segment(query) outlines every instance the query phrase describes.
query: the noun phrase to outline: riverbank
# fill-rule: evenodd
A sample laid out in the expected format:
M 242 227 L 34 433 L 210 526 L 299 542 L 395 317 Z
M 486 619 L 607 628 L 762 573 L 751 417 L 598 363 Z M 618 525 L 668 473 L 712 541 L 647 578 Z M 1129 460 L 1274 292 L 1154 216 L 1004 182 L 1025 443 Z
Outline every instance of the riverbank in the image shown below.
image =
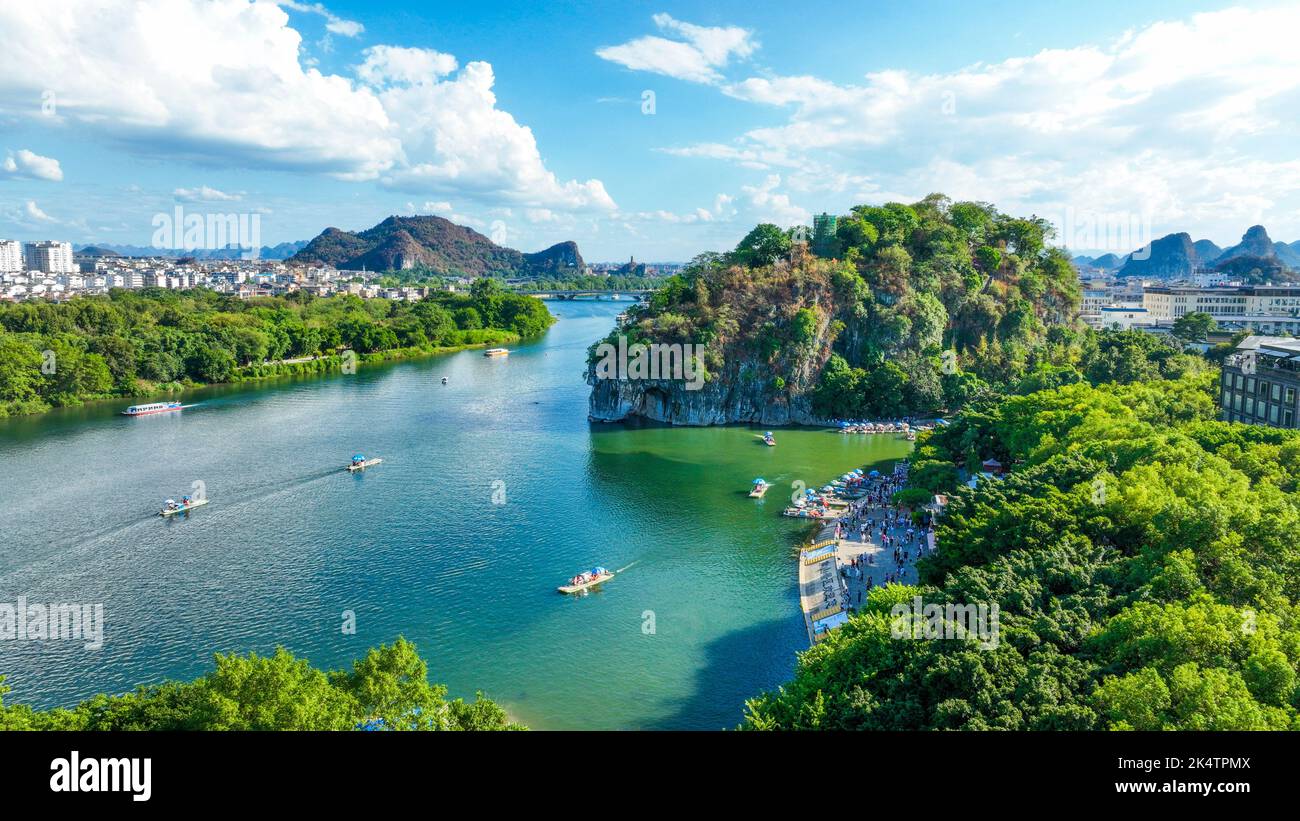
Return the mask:
M 353 362 L 396 360 L 542 335 L 556 320 L 541 300 L 501 291 L 492 279 L 476 281 L 468 294 L 433 293 L 418 301 L 361 298 L 342 294 L 318 298 L 298 294 L 240 299 L 202 288 L 181 291 L 153 288 L 137 290 L 113 289 L 106 295 L 84 295 L 62 302 L 0 303 L 0 415 L 25 415 L 90 400 L 174 394 L 177 387 L 218 385 L 263 378 L 346 370 Z M 344 351 L 357 351 L 355 360 Z
M 136 392 L 87 397 L 61 405 L 28 405 L 17 412 L 6 412 L 6 407 L 0 404 L 0 419 L 38 416 L 57 410 L 99 405 L 129 400 L 137 403 L 181 398 L 187 393 L 206 389 L 301 376 L 322 376 L 344 372 L 346 351 L 335 354 L 237 367 L 234 379 L 218 382 L 197 382 L 189 380 L 163 384 L 146 383 Z M 418 360 L 461 352 L 529 341 L 517 334 L 499 331 L 486 336 L 483 340 L 459 345 L 427 348 L 401 348 L 358 354 L 352 360 L 357 366 L 372 365 Z

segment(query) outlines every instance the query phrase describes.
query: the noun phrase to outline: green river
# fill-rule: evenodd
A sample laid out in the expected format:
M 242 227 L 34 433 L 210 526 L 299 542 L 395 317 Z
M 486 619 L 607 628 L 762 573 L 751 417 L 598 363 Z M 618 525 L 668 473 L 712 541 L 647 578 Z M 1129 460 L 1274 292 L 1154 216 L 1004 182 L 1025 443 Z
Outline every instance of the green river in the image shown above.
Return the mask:
M 0 601 L 103 603 L 105 644 L 90 651 L 80 641 L 0 642 L 0 671 L 14 691 L 6 698 L 46 708 L 169 678 L 191 679 L 210 669 L 213 652 L 270 652 L 279 644 L 323 667 L 337 667 L 400 634 L 414 641 L 430 664 L 431 677 L 462 697 L 482 690 L 533 728 L 726 728 L 740 723 L 745 699 L 786 680 L 807 640 L 798 607 L 793 552 L 811 525 L 779 517 L 794 481 L 819 484 L 857 465 L 887 469 L 910 448 L 899 436 L 843 436 L 817 429 L 776 430 L 777 448 L 761 446 L 758 429 L 596 425 L 586 420 L 585 348 L 608 331 L 625 302 L 548 302 L 560 320 L 542 339 L 515 346 L 509 358 L 487 359 L 478 350 L 364 369 L 357 373 L 208 389 L 184 397 L 196 406 L 177 413 L 131 419 L 117 415 L 127 401 L 0 421 L 0 534 Z M 596 563 L 621 572 L 601 590 L 579 597 L 558 595 L 555 586 Z M 173 521 L 154 516 L 162 500 L 188 492 L 201 481 L 211 504 Z M 355 477 L 340 469 L 355 451 L 385 461 Z M 760 475 L 775 484 L 765 501 L 746 498 L 750 482 Z M 355 613 L 356 634 L 343 632 L 344 611 Z

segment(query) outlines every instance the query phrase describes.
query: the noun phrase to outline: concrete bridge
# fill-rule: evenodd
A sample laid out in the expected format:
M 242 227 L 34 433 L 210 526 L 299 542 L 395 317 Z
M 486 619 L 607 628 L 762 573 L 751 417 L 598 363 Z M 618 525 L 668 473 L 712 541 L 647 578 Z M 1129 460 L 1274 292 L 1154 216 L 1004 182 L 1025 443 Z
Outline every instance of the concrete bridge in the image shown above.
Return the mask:
M 541 291 L 519 290 L 515 293 L 532 296 L 543 299 L 565 300 L 592 299 L 598 300 L 615 298 L 634 302 L 644 299 L 646 295 L 654 292 L 649 289 L 641 290 L 621 290 L 617 291 L 599 290 L 573 291 Z

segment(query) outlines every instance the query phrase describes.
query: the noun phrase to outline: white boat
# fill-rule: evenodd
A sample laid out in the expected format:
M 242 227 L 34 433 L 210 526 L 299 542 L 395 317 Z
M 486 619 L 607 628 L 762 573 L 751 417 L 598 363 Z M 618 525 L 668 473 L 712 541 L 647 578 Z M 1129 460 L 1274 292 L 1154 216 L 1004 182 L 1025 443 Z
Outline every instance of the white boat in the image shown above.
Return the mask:
M 484 351 L 484 357 L 501 357 L 509 355 L 509 350 L 504 348 L 492 348 Z
M 185 513 L 193 509 L 207 504 L 209 500 L 205 498 L 195 499 L 191 499 L 187 497 L 183 497 L 182 501 L 178 503 L 172 500 L 167 500 L 164 507 L 159 511 L 159 515 L 163 517 L 173 516 L 181 513 Z
M 441 378 L 441 384 L 446 385 L 448 384 L 448 378 L 444 376 L 444 377 Z
M 354 456 L 352 461 L 347 467 L 348 472 L 355 472 L 380 463 L 384 460 L 380 458 L 366 459 L 359 454 Z
M 178 401 L 165 402 L 131 406 L 120 413 L 123 415 L 132 416 L 147 415 L 181 410 L 183 407 L 182 403 Z
M 597 567 L 588 572 L 580 574 L 570 580 L 569 584 L 558 587 L 556 591 L 566 594 L 578 593 L 608 580 L 614 576 L 614 572 L 601 567 Z

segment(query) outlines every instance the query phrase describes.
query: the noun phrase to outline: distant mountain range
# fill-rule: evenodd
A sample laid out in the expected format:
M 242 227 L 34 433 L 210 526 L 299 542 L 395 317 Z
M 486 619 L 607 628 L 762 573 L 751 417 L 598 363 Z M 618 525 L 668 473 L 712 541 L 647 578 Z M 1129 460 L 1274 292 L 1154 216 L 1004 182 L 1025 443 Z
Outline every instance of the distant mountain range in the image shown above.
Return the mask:
M 1263 282 L 1285 280 L 1300 281 L 1300 241 L 1288 243 L 1272 240 L 1263 226 L 1257 225 L 1248 229 L 1237 245 L 1222 249 L 1210 240 L 1193 241 L 1188 233 L 1169 234 L 1124 257 L 1108 254 L 1095 258 L 1076 256 L 1072 260 L 1076 266 L 1115 272 L 1117 276 L 1159 279 L 1173 279 L 1190 277 L 1196 269 L 1210 269 L 1247 282 Z
M 369 229 L 355 233 L 330 227 L 310 241 L 288 242 L 260 248 L 260 259 L 283 260 L 295 264 L 330 265 L 343 270 L 389 271 L 425 268 L 435 274 L 474 277 L 489 275 L 517 278 L 565 276 L 582 272 L 586 266 L 575 242 L 566 240 L 537 253 L 525 253 L 499 245 L 477 231 L 437 216 L 391 216 Z M 100 243 L 75 247 L 75 253 L 84 256 L 120 256 L 213 259 L 242 259 L 245 250 L 233 245 L 223 249 L 176 250 Z
M 527 277 L 550 276 L 581 272 L 585 265 L 574 241 L 563 242 L 536 253 L 525 253 L 501 246 L 474 230 L 437 216 L 391 216 L 375 226 L 360 232 L 351 232 L 329 227 L 289 259 L 292 263 L 329 265 L 346 270 L 402 270 L 423 267 L 442 275 Z
M 98 243 L 97 244 L 74 246 L 74 253 L 83 256 L 117 256 L 140 257 L 191 258 L 208 260 L 219 259 L 242 259 L 247 249 L 234 245 L 219 249 L 195 249 L 191 250 L 158 248 L 147 246 L 121 245 Z M 308 244 L 304 241 L 286 242 L 271 246 L 264 246 L 259 249 L 259 259 L 284 260 L 292 256 Z

